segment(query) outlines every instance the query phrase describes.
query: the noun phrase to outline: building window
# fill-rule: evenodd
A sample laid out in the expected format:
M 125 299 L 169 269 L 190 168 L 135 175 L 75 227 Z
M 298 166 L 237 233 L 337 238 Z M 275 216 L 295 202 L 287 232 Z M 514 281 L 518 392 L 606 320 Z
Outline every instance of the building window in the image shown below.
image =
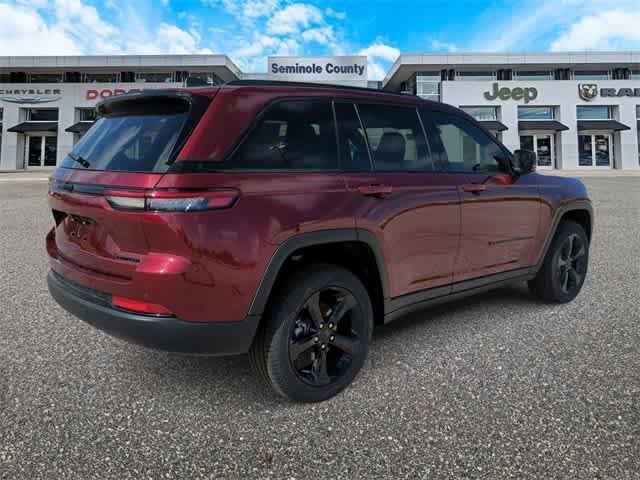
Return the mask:
M 215 74 L 211 72 L 189 72 L 189 77 L 197 78 L 204 82 L 208 85 L 222 85 L 224 82 Z
M 419 72 L 410 79 L 409 84 L 409 90 L 414 94 L 425 99 L 435 101 L 440 101 L 440 93 L 441 77 L 439 72 Z
M 555 108 L 551 106 L 540 106 L 532 107 L 518 106 L 518 120 L 551 120 L 555 119 Z
M 63 82 L 64 76 L 62 72 L 58 73 L 33 73 L 29 74 L 29 83 L 59 83 Z
M 136 82 L 159 83 L 170 83 L 174 82 L 174 72 L 139 72 L 136 76 Z
M 545 80 L 554 80 L 554 73 L 551 71 L 516 71 L 515 74 L 515 79 L 518 80 L 532 81 Z
M 466 72 L 456 72 L 456 80 L 469 81 L 486 81 L 497 80 L 496 72 L 488 71 L 470 71 Z
M 27 109 L 26 114 L 26 120 L 34 122 L 43 121 L 58 121 L 58 109 L 31 108 L 33 109 Z
M 119 80 L 119 73 L 110 73 L 83 73 L 83 83 L 117 83 Z
M 79 121 L 82 122 L 95 122 L 97 119 L 97 113 L 96 109 L 92 108 L 78 108 L 78 113 Z
M 460 108 L 475 119 L 479 121 L 498 121 L 498 107 L 492 106 L 461 106 Z
M 610 80 L 610 71 L 598 71 L 592 70 L 594 71 L 574 71 L 573 76 L 575 80 Z
M 577 106 L 577 120 L 607 120 L 613 118 L 612 106 Z
M 629 78 L 633 80 L 640 80 L 640 70 L 631 70 Z

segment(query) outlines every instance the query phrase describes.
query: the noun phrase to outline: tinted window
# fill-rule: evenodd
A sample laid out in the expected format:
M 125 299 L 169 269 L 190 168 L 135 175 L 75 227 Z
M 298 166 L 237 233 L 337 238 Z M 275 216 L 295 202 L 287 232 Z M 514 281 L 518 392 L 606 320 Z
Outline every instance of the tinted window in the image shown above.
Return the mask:
M 58 121 L 58 109 L 28 109 L 28 121 Z
M 408 107 L 366 104 L 358 104 L 358 110 L 367 135 L 373 159 L 374 169 L 378 171 L 432 171 L 433 167 L 427 151 L 426 143 L 417 111 L 414 107 Z
M 366 171 L 371 170 L 371 165 L 365 134 L 359 121 L 355 107 L 352 103 L 347 103 L 335 102 L 335 109 L 339 141 L 341 170 L 346 171 Z
M 337 170 L 336 141 L 331 104 L 329 101 L 296 101 L 281 101 L 267 109 L 257 126 L 224 166 L 224 168 L 262 170 L 267 169 L 290 170 Z
M 90 164 L 85 168 L 95 170 L 146 172 L 165 171 L 168 167 L 168 162 L 187 118 L 187 112 L 171 115 L 133 115 L 101 117 L 73 148 L 72 155 L 82 157 Z M 65 168 L 83 168 L 68 155 L 63 162 Z
M 437 154 L 441 169 L 453 172 L 495 172 L 503 170 L 498 159 L 505 157 L 505 152 L 483 131 L 460 116 L 434 111 L 423 113 L 425 125 L 432 123 L 428 129 L 430 133 L 430 143 Z

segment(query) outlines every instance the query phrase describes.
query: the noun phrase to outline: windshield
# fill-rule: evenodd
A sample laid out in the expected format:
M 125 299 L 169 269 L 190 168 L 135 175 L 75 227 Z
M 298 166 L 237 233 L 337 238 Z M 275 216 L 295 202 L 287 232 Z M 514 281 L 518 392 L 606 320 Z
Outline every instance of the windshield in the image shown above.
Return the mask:
M 188 118 L 188 112 L 169 114 L 109 116 L 100 118 L 87 132 L 64 160 L 61 166 L 68 168 L 113 171 L 140 172 L 163 172 L 168 169 L 174 148 Z

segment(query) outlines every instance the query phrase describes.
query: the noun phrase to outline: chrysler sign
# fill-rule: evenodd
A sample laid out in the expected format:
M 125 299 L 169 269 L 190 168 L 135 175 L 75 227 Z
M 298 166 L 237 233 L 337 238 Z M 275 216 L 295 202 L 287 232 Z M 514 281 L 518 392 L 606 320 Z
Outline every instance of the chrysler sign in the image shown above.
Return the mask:
M 31 104 L 35 104 L 51 102 L 61 99 L 62 95 L 62 89 L 20 88 L 0 89 L 0 100 L 12 103 Z

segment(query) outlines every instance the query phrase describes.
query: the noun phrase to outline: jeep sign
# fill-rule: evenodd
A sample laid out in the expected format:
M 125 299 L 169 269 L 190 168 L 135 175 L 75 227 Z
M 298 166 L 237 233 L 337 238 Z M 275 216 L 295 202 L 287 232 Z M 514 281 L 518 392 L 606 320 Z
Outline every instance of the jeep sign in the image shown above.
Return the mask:
M 492 90 L 484 93 L 485 99 L 492 101 L 497 99 L 504 100 L 516 100 L 514 101 L 524 100 L 525 105 L 538 97 L 538 92 L 536 88 L 530 87 L 523 88 L 519 87 L 510 88 L 506 87 L 500 88 L 498 83 L 493 83 Z

